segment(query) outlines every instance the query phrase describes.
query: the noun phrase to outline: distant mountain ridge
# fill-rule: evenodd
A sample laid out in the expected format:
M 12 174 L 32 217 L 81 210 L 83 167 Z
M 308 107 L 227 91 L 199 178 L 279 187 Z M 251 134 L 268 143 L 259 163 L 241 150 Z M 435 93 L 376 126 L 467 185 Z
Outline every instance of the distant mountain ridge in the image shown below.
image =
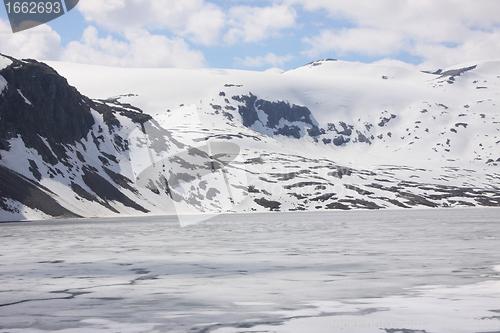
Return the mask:
M 167 214 L 344 209 L 375 209 L 421 207 L 500 206 L 500 200 L 500 110 L 500 61 L 479 62 L 428 73 L 396 67 L 350 63 L 324 59 L 282 74 L 223 70 L 122 69 L 59 63 L 44 63 L 1 56 L 0 87 L 0 221 L 63 217 L 83 217 Z

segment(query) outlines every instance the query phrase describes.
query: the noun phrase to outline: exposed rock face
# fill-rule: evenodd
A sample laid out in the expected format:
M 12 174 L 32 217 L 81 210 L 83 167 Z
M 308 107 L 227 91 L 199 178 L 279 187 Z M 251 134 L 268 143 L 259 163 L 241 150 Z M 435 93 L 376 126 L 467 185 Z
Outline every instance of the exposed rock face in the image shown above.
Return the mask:
M 7 198 L 24 204 L 34 209 L 41 211 L 50 216 L 65 218 L 70 218 L 81 217 L 60 205 L 50 194 L 49 196 L 50 191 L 33 182 L 12 170 L 0 165 L 0 210 L 9 211 L 16 208 L 12 208 L 7 205 L 4 199 Z
M 296 125 L 291 125 L 294 123 L 301 123 L 312 126 L 312 130 L 308 132 L 310 136 L 316 136 L 320 134 L 319 130 L 310 111 L 307 107 L 295 105 L 291 105 L 283 101 L 273 102 L 265 100 L 259 99 L 250 92 L 249 96 L 233 96 L 232 99 L 244 103 L 238 107 L 238 111 L 242 118 L 243 125 L 250 128 L 259 120 L 264 126 L 272 130 L 274 135 L 281 135 L 299 138 L 306 134 Z M 258 116 L 260 111 L 266 116 Z M 283 122 L 288 122 L 288 124 L 283 124 Z
M 64 151 L 60 146 L 66 144 L 72 144 L 86 136 L 94 122 L 90 109 L 91 101 L 82 95 L 73 87 L 69 86 L 66 79 L 57 74 L 55 70 L 44 64 L 33 60 L 19 61 L 14 59 L 13 64 L 2 70 L 0 74 L 8 83 L 2 92 L 0 100 L 0 139 L 4 144 L 0 145 L 0 149 L 7 149 L 5 142 L 14 137 L 20 136 L 27 147 L 34 148 L 42 155 L 45 161 L 53 165 L 57 163 L 57 159 L 65 157 Z M 56 156 L 46 146 L 41 137 L 45 138 Z
M 268 117 L 266 126 L 272 128 L 277 127 L 282 119 L 291 122 L 303 122 L 310 125 L 314 126 L 311 113 L 307 107 L 300 106 L 296 105 L 291 105 L 282 101 L 278 102 L 272 102 L 264 100 L 258 100 L 255 102 L 255 106 L 263 111 Z
M 431 74 L 440 75 L 440 79 L 441 78 L 448 76 L 452 77 L 453 79 L 455 76 L 459 76 L 464 73 L 468 71 L 470 71 L 476 68 L 477 66 L 478 65 L 473 65 L 473 66 L 457 69 L 450 70 L 443 72 L 442 69 L 439 69 Z
M 233 96 L 232 99 L 241 102 L 245 103 L 245 105 L 241 105 L 238 107 L 238 111 L 242 118 L 243 125 L 247 127 L 251 127 L 259 118 L 256 110 L 255 109 L 255 104 L 257 97 L 251 94 L 248 96 Z
M 78 201 L 86 200 L 95 202 L 112 212 L 119 213 L 109 202 L 117 202 L 142 213 L 149 211 L 129 197 L 130 193 L 137 194 L 133 181 L 119 173 L 119 162 L 117 156 L 128 150 L 128 142 L 118 130 L 123 126 L 117 116 L 128 118 L 144 130 L 144 123 L 152 118 L 148 115 L 143 114 L 141 110 L 128 105 L 122 105 L 116 100 L 111 101 L 113 105 L 108 105 L 103 101 L 93 101 L 82 95 L 51 67 L 34 60 L 19 60 L 7 57 L 12 60 L 12 64 L 0 71 L 2 82 L 6 83 L 0 95 L 0 150 L 7 152 L 11 150 L 11 140 L 20 138 L 27 149 L 32 148 L 37 152 L 27 159 L 10 160 L 10 166 L 15 165 L 13 170 L 0 164 L 0 210 L 19 214 L 18 203 L 52 217 L 76 217 L 80 216 L 59 203 L 61 196 L 41 184 L 44 178 L 58 179 L 59 187 L 67 186 Z M 96 121 L 95 117 L 99 112 L 104 122 L 95 129 Z M 103 145 L 114 146 L 115 150 L 106 152 Z M 18 170 L 28 169 L 30 174 L 19 174 Z M 164 138 L 157 134 L 154 139 L 158 141 Z
M 357 142 L 370 145 L 374 137 L 371 133 L 372 124 L 367 123 L 357 126 L 358 129 L 353 125 L 340 121 L 336 124 L 328 122 L 326 128 L 319 127 L 317 122 L 311 112 L 307 107 L 297 105 L 282 101 L 271 101 L 260 99 L 251 93 L 248 95 L 240 95 L 232 96 L 233 100 L 239 102 L 238 111 L 244 126 L 271 136 L 276 135 L 280 135 L 298 139 L 307 136 L 312 137 L 315 142 L 322 142 L 326 145 L 332 144 L 336 146 L 342 146 L 350 142 Z M 388 117 L 381 117 L 378 126 L 383 127 L 390 121 L 396 118 L 396 115 L 392 114 Z

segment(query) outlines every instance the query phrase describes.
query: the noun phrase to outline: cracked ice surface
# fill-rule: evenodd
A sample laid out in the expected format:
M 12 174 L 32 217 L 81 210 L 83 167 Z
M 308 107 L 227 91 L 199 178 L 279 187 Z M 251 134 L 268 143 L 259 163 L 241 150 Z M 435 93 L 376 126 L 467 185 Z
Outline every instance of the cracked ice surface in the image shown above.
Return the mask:
M 220 215 L 202 223 L 181 229 L 176 217 L 71 220 L 0 224 L 0 327 L 3 332 L 202 332 L 405 332 L 496 332 L 500 330 L 500 255 L 499 251 L 500 227 L 499 209 L 473 208 L 448 210 L 372 211 L 246 214 Z

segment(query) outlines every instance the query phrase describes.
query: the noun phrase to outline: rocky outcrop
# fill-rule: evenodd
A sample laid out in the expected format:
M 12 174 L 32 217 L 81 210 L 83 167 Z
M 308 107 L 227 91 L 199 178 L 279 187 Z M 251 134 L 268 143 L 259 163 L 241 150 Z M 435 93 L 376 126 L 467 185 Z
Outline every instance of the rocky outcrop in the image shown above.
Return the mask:
M 66 192 L 74 193 L 74 200 L 95 202 L 114 213 L 121 213 L 110 203 L 114 202 L 142 213 L 150 212 L 130 196 L 138 194 L 134 182 L 120 173 L 119 161 L 121 154 L 128 154 L 128 139 L 120 130 L 122 126 L 119 116 L 128 118 L 145 132 L 151 125 L 144 124 L 152 119 L 139 109 L 127 104 L 122 104 L 116 99 L 108 101 L 93 101 L 82 95 L 52 68 L 45 64 L 34 60 L 19 60 L 7 57 L 12 60 L 12 64 L 0 71 L 0 77 L 4 83 L 0 96 L 0 157 L 5 150 L 4 157 L 11 149 L 13 138 L 21 139 L 25 147 L 35 151 L 19 153 L 30 158 L 6 161 L 10 167 L 0 165 L 0 211 L 22 214 L 19 207 L 24 206 L 52 217 L 76 217 L 80 216 L 63 205 L 67 198 L 58 193 L 42 185 L 44 179 L 49 178 L 59 183 L 58 188 L 68 187 Z M 151 129 L 153 143 L 160 144 L 164 133 L 156 133 Z M 97 126 L 96 114 L 102 115 L 101 123 Z M 29 173 L 22 174 L 17 171 L 27 169 Z M 108 152 L 103 146 L 108 146 Z M 115 149 L 109 151 L 110 146 Z
M 311 136 L 317 136 L 321 134 L 309 109 L 306 107 L 288 103 L 283 101 L 277 101 L 273 102 L 265 100 L 259 99 L 251 93 L 249 95 L 237 96 L 233 96 L 232 99 L 244 104 L 238 106 L 238 112 L 242 119 L 243 125 L 250 128 L 259 120 L 264 127 L 271 129 L 274 135 L 282 135 L 296 138 L 300 138 L 306 134 L 297 124 L 304 124 L 312 128 L 307 132 Z M 259 116 L 259 111 L 264 114 Z
M 13 64 L 0 71 L 0 75 L 8 82 L 0 97 L 0 139 L 3 143 L 0 148 L 6 150 L 10 148 L 4 143 L 14 137 L 21 137 L 27 147 L 36 149 L 45 161 L 54 165 L 60 159 L 67 158 L 61 145 L 72 144 L 86 136 L 95 122 L 89 109 L 93 103 L 87 98 L 83 96 L 53 69 L 45 64 L 32 60 L 20 61 L 12 58 Z M 48 142 L 49 147 L 43 142 L 42 137 Z
M 61 218 L 69 218 L 82 217 L 65 208 L 54 199 L 50 190 L 36 183 L 12 170 L 0 165 L 0 210 L 7 211 L 13 213 L 19 213 L 17 208 L 9 206 L 6 199 L 21 203 L 33 209 L 40 211 L 49 216 Z

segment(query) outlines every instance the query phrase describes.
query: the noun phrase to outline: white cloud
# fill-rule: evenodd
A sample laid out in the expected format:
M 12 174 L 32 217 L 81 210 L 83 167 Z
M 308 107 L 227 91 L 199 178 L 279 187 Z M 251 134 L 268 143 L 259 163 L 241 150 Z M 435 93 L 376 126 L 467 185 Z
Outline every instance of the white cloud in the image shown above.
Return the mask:
M 252 44 L 263 49 L 259 53 L 267 55 L 257 57 L 233 58 L 238 65 L 248 67 L 283 66 L 295 59 L 291 55 L 277 56 L 283 50 L 277 50 L 275 46 L 261 42 L 280 38 L 288 28 L 296 35 L 303 34 L 316 24 L 323 29 L 303 37 L 296 37 L 295 43 L 304 46 L 302 54 L 310 58 L 335 57 L 354 58 L 358 56 L 382 58 L 398 57 L 402 53 L 422 59 L 421 67 L 425 69 L 448 66 L 470 61 L 500 57 L 500 0 L 292 0 L 276 0 L 266 2 L 262 1 L 230 1 L 218 6 L 210 0 L 86 0 L 80 2 L 77 8 L 92 26 L 88 27 L 80 40 L 71 42 L 66 46 L 61 46 L 61 37 L 46 24 L 24 32 L 13 34 L 0 34 L 0 51 L 18 57 L 30 57 L 42 60 L 62 60 L 118 66 L 149 67 L 198 67 L 206 65 L 203 53 L 195 49 L 200 46 L 221 47 L 220 52 L 230 52 L 243 43 Z M 9 23 L 0 20 L 0 31 L 10 31 Z M 298 17 L 304 11 L 311 11 L 306 16 Z M 342 27 L 337 27 L 344 22 L 350 23 Z
M 78 9 L 84 16 L 87 21 L 92 21 L 100 25 L 116 31 L 121 31 L 125 29 L 135 29 L 144 27 L 155 28 L 175 28 L 183 25 L 189 15 L 203 5 L 203 0 L 177 0 L 165 1 L 143 0 L 86 0 L 79 3 Z
M 372 56 L 377 55 L 384 55 L 398 52 L 405 48 L 404 42 L 400 36 L 392 31 L 388 30 L 379 30 L 363 28 L 358 28 L 354 29 L 343 29 L 339 31 L 324 30 L 318 35 L 311 38 L 307 37 L 302 40 L 310 45 L 310 49 L 304 53 L 310 56 L 314 57 L 329 51 L 334 51 L 339 55 L 344 55 L 349 52 L 356 52 Z
M 259 7 L 239 6 L 231 8 L 229 12 L 229 19 L 227 24 L 231 27 L 224 36 L 225 41 L 229 44 L 233 44 L 242 41 L 247 43 L 256 42 L 279 35 L 280 31 L 285 28 L 291 28 L 296 25 L 295 21 L 296 13 L 292 7 L 288 6 L 281 6 L 275 5 L 270 7 Z
M 236 58 L 235 57 L 235 61 L 238 65 L 242 65 L 246 67 L 260 67 L 268 65 L 271 65 L 275 67 L 283 67 L 285 63 L 291 61 L 294 57 L 291 55 L 282 56 L 278 56 L 273 53 L 269 53 L 265 56 L 259 56 L 254 58 L 250 57 L 245 57 L 244 59 Z
M 86 0 L 80 2 L 78 8 L 88 22 L 93 22 L 114 32 L 135 31 L 142 29 L 169 29 L 177 35 L 185 36 L 194 42 L 209 45 L 214 44 L 219 38 L 221 30 L 225 23 L 225 15 L 220 8 L 213 4 L 200 0 L 103 0 Z
M 204 57 L 201 52 L 191 50 L 187 44 L 180 38 L 170 39 L 162 35 L 153 35 L 143 29 L 132 32 L 125 33 L 125 41 L 120 41 L 108 36 L 104 38 L 99 37 L 97 29 L 91 26 L 86 29 L 80 42 L 71 41 L 62 53 L 61 58 L 62 61 L 74 62 L 123 67 L 201 67 L 205 66 Z
M 214 45 L 220 43 L 220 37 L 225 29 L 224 41 L 229 44 L 234 44 L 240 42 L 257 42 L 278 35 L 282 29 L 294 27 L 296 14 L 292 6 L 273 5 L 264 7 L 236 6 L 230 8 L 227 13 L 213 3 L 203 0 L 88 0 L 80 2 L 78 8 L 86 20 L 114 32 L 131 31 L 139 29 L 166 29 L 175 34 L 186 38 L 195 43 L 206 45 Z
M 399 52 L 404 52 L 414 56 L 422 57 L 426 65 L 434 64 L 441 66 L 452 65 L 457 61 L 461 62 L 498 57 L 498 41 L 500 37 L 500 1 L 496 0 L 383 0 L 372 1 L 356 0 L 283 0 L 286 5 L 299 5 L 308 11 L 325 12 L 332 21 L 341 20 L 350 22 L 353 27 L 341 29 L 323 29 L 318 36 L 309 36 L 303 40 L 309 47 L 304 53 L 310 56 L 319 56 L 333 51 L 340 55 L 353 54 L 386 56 L 395 55 Z
M 213 45 L 217 43 L 222 29 L 225 25 L 226 18 L 223 12 L 215 6 L 207 5 L 204 10 L 196 12 L 189 16 L 186 22 L 184 31 L 181 31 L 181 34 L 186 36 L 192 40 L 193 42 L 205 45 Z
M 18 58 L 32 58 L 40 60 L 64 61 L 123 67 L 173 67 L 190 68 L 207 66 L 202 52 L 190 49 L 189 45 L 180 37 L 170 39 L 162 35 L 154 35 L 143 29 L 124 32 L 122 41 L 115 39 L 109 35 L 105 37 L 100 37 L 97 29 L 92 26 L 86 28 L 80 41 L 72 41 L 65 47 L 61 46 L 61 37 L 47 25 L 41 25 L 23 32 L 11 33 L 9 24 L 0 19 L 0 31 L 5 32 L 0 34 L 0 52 Z
M 61 37 L 51 28 L 44 24 L 22 32 L 12 33 L 9 23 L 0 19 L 0 31 L 6 33 L 0 33 L 0 50 L 4 54 L 19 58 L 31 58 L 45 60 L 57 60 L 60 50 L 60 45 Z
M 422 56 L 425 60 L 419 67 L 423 69 L 443 68 L 444 67 L 473 61 L 495 59 L 500 58 L 500 27 L 489 32 L 476 31 L 473 37 L 465 40 L 456 47 L 448 47 L 438 44 L 420 44 L 415 47 L 415 53 Z

